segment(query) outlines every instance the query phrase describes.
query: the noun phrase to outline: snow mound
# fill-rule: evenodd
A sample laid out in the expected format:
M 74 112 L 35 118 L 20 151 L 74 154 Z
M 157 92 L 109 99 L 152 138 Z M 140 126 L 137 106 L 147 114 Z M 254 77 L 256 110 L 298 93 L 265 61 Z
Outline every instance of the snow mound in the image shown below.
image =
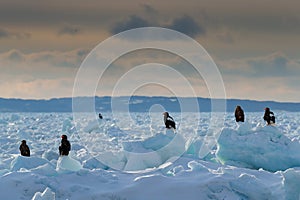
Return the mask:
M 57 162 L 57 165 L 56 170 L 61 173 L 70 172 L 74 172 L 78 171 L 82 169 L 82 166 L 80 162 L 68 156 L 60 156 Z
M 295 140 L 293 141 L 282 133 L 274 126 L 257 127 L 252 129 L 246 122 L 245 124 L 239 124 L 238 129 L 224 128 L 221 133 L 218 142 L 218 148 L 216 154 L 217 158 L 224 164 L 228 164 L 242 167 L 246 167 L 256 169 L 262 168 L 269 171 L 285 170 L 293 167 L 300 166 L 300 146 L 299 142 Z

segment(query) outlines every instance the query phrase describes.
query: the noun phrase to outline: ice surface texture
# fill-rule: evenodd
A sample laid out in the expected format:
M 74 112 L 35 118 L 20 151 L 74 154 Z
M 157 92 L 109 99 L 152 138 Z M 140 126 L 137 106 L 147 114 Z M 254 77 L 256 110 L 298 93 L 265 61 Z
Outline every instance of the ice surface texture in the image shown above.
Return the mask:
M 295 140 L 293 141 L 279 131 L 276 126 L 257 127 L 252 129 L 247 128 L 250 126 L 246 123 L 241 123 L 237 130 L 229 128 L 224 128 L 218 141 L 218 149 L 216 154 L 223 164 L 227 164 L 257 169 L 262 168 L 269 171 L 277 171 L 300 166 L 300 146 L 299 141 Z
M 300 129 L 298 124 L 300 117 L 300 113 L 292 113 L 276 112 L 277 120 L 276 126 L 265 126 L 261 113 L 246 113 L 246 124 L 235 124 L 233 113 L 228 113 L 217 144 L 205 158 L 199 159 L 199 151 L 206 135 L 211 133 L 207 132 L 210 123 L 208 114 L 203 114 L 200 123 L 194 122 L 192 112 L 181 119 L 190 121 L 189 126 L 182 126 L 179 113 L 171 115 L 178 121 L 178 127 L 182 130 L 182 134 L 170 149 L 164 152 L 163 147 L 174 139 L 175 134 L 164 129 L 161 113 L 157 113 L 157 118 L 144 113 L 132 113 L 133 122 L 120 126 L 122 119 L 121 112 L 116 119 L 108 113 L 103 113 L 104 119 L 97 127 L 94 120 L 85 118 L 83 113 L 82 120 L 74 122 L 70 113 L 30 113 L 0 114 L 0 199 L 84 199 L 101 199 L 105 200 L 116 199 L 138 200 L 169 199 L 175 200 L 188 199 L 275 199 L 298 200 L 300 189 L 299 138 Z M 58 157 L 58 149 L 61 134 L 67 134 L 72 145 L 72 149 L 68 157 Z M 31 157 L 20 157 L 18 148 L 22 139 L 26 139 L 32 153 Z M 188 144 L 184 143 L 192 131 L 198 133 Z M 182 148 L 187 151 L 178 158 L 172 159 Z M 116 165 L 121 171 L 112 169 L 111 165 Z M 74 123 L 80 128 L 76 131 Z M 131 173 L 124 173 L 125 169 Z

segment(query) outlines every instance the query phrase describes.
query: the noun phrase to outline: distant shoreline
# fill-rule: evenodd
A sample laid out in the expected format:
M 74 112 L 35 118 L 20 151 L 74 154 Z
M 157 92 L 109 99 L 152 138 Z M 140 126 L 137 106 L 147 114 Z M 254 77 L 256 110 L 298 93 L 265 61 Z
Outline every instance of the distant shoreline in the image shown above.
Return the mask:
M 239 105 L 247 112 L 263 112 L 265 107 L 269 107 L 273 110 L 276 110 L 292 112 L 300 112 L 300 103 L 285 102 L 267 101 L 246 100 L 238 99 L 229 99 L 225 100 L 219 99 L 213 99 L 214 102 L 221 103 L 221 105 L 227 105 L 219 108 L 211 109 L 211 99 L 198 97 L 197 98 L 187 97 L 172 97 L 156 96 L 152 97 L 146 96 L 122 96 L 120 97 L 113 97 L 114 101 L 118 102 L 118 108 L 113 110 L 116 111 L 144 112 L 148 112 L 151 107 L 155 105 L 160 105 L 164 110 L 168 110 L 170 112 L 195 112 L 194 105 L 196 99 L 197 102 L 201 112 L 222 111 L 233 112 L 236 106 Z M 53 112 L 73 112 L 72 106 L 74 100 L 81 103 L 83 105 L 78 112 L 93 112 L 84 106 L 86 102 L 94 102 L 95 106 L 96 112 L 112 112 L 111 103 L 112 97 L 105 96 L 103 97 L 77 97 L 73 99 L 71 97 L 65 98 L 55 98 L 47 100 L 38 100 L 16 99 L 0 98 L 0 112 Z M 180 103 L 184 102 L 185 104 L 184 110 L 181 110 Z

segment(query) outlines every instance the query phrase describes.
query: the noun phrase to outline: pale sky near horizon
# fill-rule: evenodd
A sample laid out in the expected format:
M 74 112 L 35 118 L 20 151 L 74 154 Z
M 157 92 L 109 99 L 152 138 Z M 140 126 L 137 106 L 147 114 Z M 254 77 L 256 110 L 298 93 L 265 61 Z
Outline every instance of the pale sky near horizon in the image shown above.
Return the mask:
M 141 1 L 133 0 L 129 1 L 75 0 L 57 0 L 51 1 L 29 0 L 5 0 L 0 2 L 0 97 L 7 98 L 44 99 L 72 96 L 74 80 L 77 72 L 82 62 L 89 52 L 101 42 L 113 35 L 129 29 L 150 26 L 169 28 L 186 34 L 194 39 L 205 48 L 218 67 L 223 78 L 227 98 L 249 99 L 256 100 L 270 100 L 286 102 L 300 102 L 300 3 L 296 0 L 255 0 L 251 1 L 229 0 L 193 0 L 183 1 L 179 0 L 167 1 L 148 0 Z M 115 68 L 118 69 L 118 74 L 112 70 L 107 75 L 106 79 L 118 80 L 122 68 L 133 67 L 137 64 L 156 62 L 161 62 L 166 65 L 170 64 L 181 70 L 183 75 L 198 85 L 196 95 L 204 97 L 209 97 L 205 84 L 202 80 L 195 80 L 186 64 L 175 56 L 145 51 L 131 55 L 114 63 Z M 135 94 L 142 95 L 172 95 L 167 88 L 160 88 L 156 85 L 138 88 Z M 110 91 L 102 88 L 96 91 L 96 95 L 100 96 L 111 95 Z M 171 84 L 179 89 L 183 90 L 174 80 Z M 162 75 L 153 73 L 152 76 Z M 113 83 L 104 82 L 108 85 Z M 125 90 L 122 94 L 127 95 Z

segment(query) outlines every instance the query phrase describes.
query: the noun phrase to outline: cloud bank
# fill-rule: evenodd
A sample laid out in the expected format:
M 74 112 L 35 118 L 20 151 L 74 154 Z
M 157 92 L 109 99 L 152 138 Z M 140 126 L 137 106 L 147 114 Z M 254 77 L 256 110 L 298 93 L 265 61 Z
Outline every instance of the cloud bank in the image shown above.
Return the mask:
M 1 97 L 5 97 L 9 98 L 13 97 L 18 98 L 24 98 L 29 99 L 36 98 L 40 99 L 58 97 L 68 97 L 72 96 L 73 83 L 78 69 L 82 61 L 90 50 L 78 49 L 76 50 L 64 52 L 52 51 L 39 52 L 26 54 L 18 50 L 13 50 L 0 54 L 0 68 L 1 72 L 0 77 L 0 85 Z
M 82 31 L 82 29 L 78 26 L 66 24 L 67 25 L 65 25 L 61 28 L 59 29 L 58 34 L 61 35 L 76 35 L 81 33 Z
M 0 54 L 0 69 L 2 73 L 0 75 L 0 89 L 2 97 L 43 98 L 64 97 L 72 95 L 73 85 L 77 71 L 81 63 L 88 53 L 89 49 L 75 49 L 77 50 L 63 52 L 53 51 L 49 51 L 26 54 L 18 50 L 13 50 Z M 299 60 L 292 59 L 280 52 L 276 52 L 268 55 L 239 59 L 225 60 L 221 60 L 217 62 L 223 78 L 228 99 L 229 98 L 234 98 L 264 100 L 289 101 L 300 102 L 300 97 L 299 92 L 300 88 L 299 84 L 300 66 Z M 210 97 L 206 86 L 204 80 L 195 75 L 195 73 L 190 65 L 178 57 L 161 52 L 149 51 L 134 52 L 124 56 L 113 63 L 106 72 L 99 83 L 96 94 L 100 96 L 110 95 L 118 79 L 129 70 L 142 64 L 154 62 L 163 64 L 171 67 L 187 78 L 196 89 L 196 95 L 203 97 Z M 135 95 L 170 95 L 166 88 L 155 85 L 148 85 L 137 89 Z M 185 90 L 177 82 L 170 77 L 170 84 L 179 90 Z M 148 76 L 163 76 L 158 72 L 148 73 Z M 88 78 L 84 87 L 89 87 L 91 84 Z M 125 89 L 121 95 L 131 95 Z M 257 98 L 252 98 L 254 93 Z M 133 85 L 135 80 L 132 80 Z
M 175 30 L 185 34 L 191 37 L 195 37 L 199 35 L 204 35 L 206 31 L 204 27 L 200 25 L 191 17 L 187 15 L 185 15 L 179 18 L 175 18 L 170 24 L 164 24 L 152 22 L 146 19 L 136 15 L 131 15 L 130 17 L 122 21 L 120 21 L 113 26 L 110 33 L 115 34 L 120 33 L 120 32 L 136 28 L 147 27 L 152 26 L 163 27 Z M 155 12 L 151 10 L 147 12 Z M 149 10 L 149 8 L 146 9 Z
M 3 39 L 8 38 L 12 39 L 10 38 L 15 39 L 26 39 L 30 38 L 31 35 L 28 33 L 15 32 L 7 30 L 8 29 L 2 28 L 0 26 L 0 40 Z

